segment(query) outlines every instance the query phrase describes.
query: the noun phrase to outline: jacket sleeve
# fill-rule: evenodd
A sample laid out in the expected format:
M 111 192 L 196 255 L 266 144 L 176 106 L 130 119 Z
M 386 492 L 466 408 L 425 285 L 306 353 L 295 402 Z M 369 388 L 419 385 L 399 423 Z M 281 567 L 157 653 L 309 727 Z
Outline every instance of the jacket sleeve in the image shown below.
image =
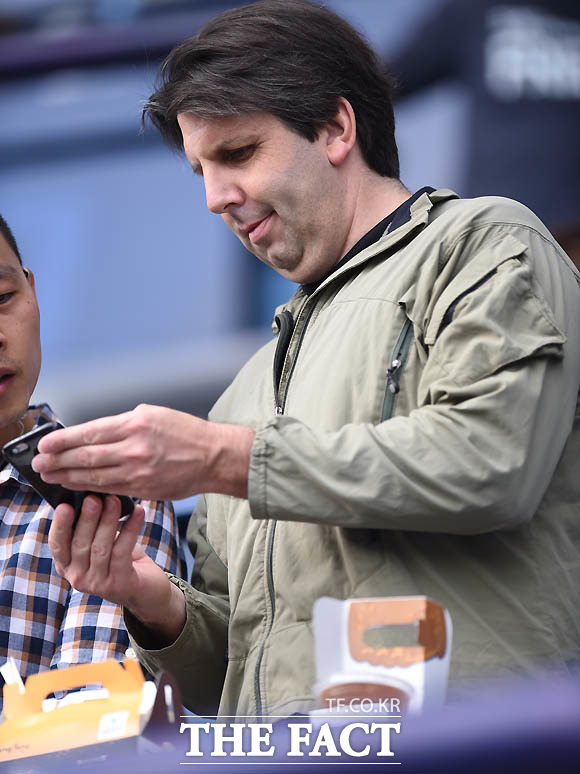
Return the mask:
M 124 615 L 132 646 L 140 662 L 154 675 L 164 670 L 174 675 L 180 687 L 183 703 L 190 710 L 200 715 L 215 715 L 218 709 L 227 665 L 227 641 L 229 614 L 229 602 L 227 578 L 227 570 L 213 550 L 206 537 L 206 506 L 204 497 L 200 497 L 188 531 L 188 540 L 194 556 L 194 565 L 191 584 L 168 572 L 169 579 L 178 586 L 184 594 L 186 603 L 186 622 L 181 633 L 175 642 L 165 648 L 157 648 L 148 631 L 126 609 Z
M 291 417 L 277 417 L 258 428 L 250 465 L 249 496 L 252 517 L 324 523 L 346 527 L 396 529 L 469 535 L 515 526 L 532 518 L 548 486 L 575 420 L 580 423 L 577 404 L 580 373 L 580 298 L 575 278 L 571 272 L 558 292 L 566 294 L 567 329 L 557 324 L 527 261 L 515 256 L 478 281 L 465 272 L 447 288 L 420 337 L 423 341 L 423 369 L 418 388 L 417 407 L 407 416 L 398 416 L 379 424 L 349 424 L 331 432 L 315 429 Z

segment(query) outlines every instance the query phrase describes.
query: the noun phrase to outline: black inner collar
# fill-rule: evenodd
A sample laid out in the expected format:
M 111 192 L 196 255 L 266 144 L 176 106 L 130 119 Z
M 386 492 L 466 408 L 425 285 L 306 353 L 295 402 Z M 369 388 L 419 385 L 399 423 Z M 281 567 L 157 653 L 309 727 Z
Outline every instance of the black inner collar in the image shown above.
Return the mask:
M 363 236 L 331 270 L 326 276 L 315 282 L 302 285 L 304 292 L 309 295 L 329 276 L 349 261 L 356 255 L 377 241 L 382 237 L 389 226 L 391 232 L 410 220 L 410 209 L 412 205 L 419 197 L 425 193 L 432 193 L 435 189 L 429 185 L 420 189 L 372 228 Z

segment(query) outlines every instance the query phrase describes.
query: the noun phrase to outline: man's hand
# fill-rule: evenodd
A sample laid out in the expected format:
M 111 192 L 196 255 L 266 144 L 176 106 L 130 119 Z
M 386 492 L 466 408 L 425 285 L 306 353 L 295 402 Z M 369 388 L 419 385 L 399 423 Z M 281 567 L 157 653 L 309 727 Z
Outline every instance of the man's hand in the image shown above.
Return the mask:
M 129 495 L 145 499 L 179 499 L 203 492 L 213 492 L 247 498 L 247 484 L 250 456 L 255 431 L 250 427 L 212 423 L 186 413 L 156 406 L 140 405 L 132 411 L 52 432 L 39 441 L 39 453 L 33 460 L 33 467 L 48 483 L 59 483 L 70 489 Z
M 98 496 L 86 496 L 77 525 L 73 531 L 74 509 L 65 503 L 56 508 L 49 534 L 48 541 L 57 572 L 79 591 L 93 594 L 126 607 L 164 642 L 168 645 L 177 638 L 185 622 L 185 601 L 182 593 L 169 579 L 163 570 L 152 561 L 136 542 L 144 521 L 144 509 L 138 504 L 118 533 L 121 509 L 118 497 L 106 496 L 104 506 Z

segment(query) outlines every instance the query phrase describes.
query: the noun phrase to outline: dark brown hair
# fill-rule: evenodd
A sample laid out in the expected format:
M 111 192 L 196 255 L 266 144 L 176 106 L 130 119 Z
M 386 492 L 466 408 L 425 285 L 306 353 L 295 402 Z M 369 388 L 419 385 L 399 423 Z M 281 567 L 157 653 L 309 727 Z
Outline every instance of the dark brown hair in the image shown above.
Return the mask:
M 274 115 L 292 129 L 312 142 L 316 139 L 318 128 L 336 115 L 338 98 L 342 96 L 351 103 L 356 117 L 359 148 L 368 166 L 380 175 L 399 179 L 399 162 L 394 133 L 394 116 L 392 102 L 393 83 L 370 47 L 346 21 L 323 6 L 304 0 L 262 0 L 221 13 L 202 28 L 196 36 L 173 49 L 160 68 L 157 91 L 150 97 L 143 110 L 143 121 L 150 119 L 169 144 L 181 150 L 183 145 L 177 118 L 179 113 L 189 111 L 202 118 L 209 119 L 251 112 L 266 112 Z
M 13 252 L 14 252 L 20 263 L 22 266 L 22 261 L 21 257 L 16 241 L 10 228 L 0 213 L 0 233 L 4 238 Z

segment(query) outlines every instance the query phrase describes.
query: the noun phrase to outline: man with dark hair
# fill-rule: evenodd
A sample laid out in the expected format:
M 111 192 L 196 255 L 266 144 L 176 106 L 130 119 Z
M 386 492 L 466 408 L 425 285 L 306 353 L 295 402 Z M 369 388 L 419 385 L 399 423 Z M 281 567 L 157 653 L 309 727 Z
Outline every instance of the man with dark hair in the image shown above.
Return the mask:
M 109 658 L 123 659 L 129 643 L 120 608 L 116 605 L 90 593 L 83 593 L 57 574 L 48 546 L 48 535 L 52 517 L 52 508 L 9 463 L 0 456 L 0 665 L 12 657 L 22 678 L 41 670 Z M 36 384 L 41 362 L 40 327 L 33 272 L 23 267 L 16 241 L 4 218 L 0 215 L 0 447 L 21 434 L 56 419 L 48 404 L 29 406 L 29 400 Z M 146 502 L 136 507 L 136 517 L 143 519 L 145 509 L 148 515 L 140 540 L 149 557 L 163 568 L 179 574 L 183 572 L 177 528 L 171 506 L 162 502 Z M 99 498 L 93 496 L 85 499 L 86 507 L 100 510 Z
M 525 674 L 547 664 L 562 670 L 580 652 L 578 507 L 580 490 L 576 468 L 580 447 L 580 275 L 540 221 L 521 204 L 496 197 L 463 201 L 450 191 L 425 188 L 411 195 L 399 180 L 389 87 L 371 51 L 343 21 L 324 8 L 304 0 L 266 0 L 221 15 L 169 56 L 146 112 L 203 177 L 208 205 L 257 257 L 301 286 L 275 317 L 276 338 L 249 360 L 212 410 L 209 421 L 152 405 L 50 434 L 33 464 L 46 480 L 133 495 L 175 497 L 203 493 L 188 533 L 196 557 L 191 585 L 168 576 L 148 561 L 131 562 L 138 520 L 115 536 L 116 509 L 110 504 L 100 519 L 83 513 L 71 544 L 72 513 L 65 505 L 56 512 L 50 542 L 59 571 L 76 584 L 121 603 L 138 657 L 151 669 L 166 667 L 178 676 L 187 706 L 204 715 L 216 711 L 261 718 L 311 709 L 314 674 L 311 618 L 313 602 L 322 595 L 342 598 L 424 594 L 447 606 L 455 623 L 450 682 L 457 690 L 483 677 Z M 78 545 L 98 544 L 97 558 L 88 561 Z

